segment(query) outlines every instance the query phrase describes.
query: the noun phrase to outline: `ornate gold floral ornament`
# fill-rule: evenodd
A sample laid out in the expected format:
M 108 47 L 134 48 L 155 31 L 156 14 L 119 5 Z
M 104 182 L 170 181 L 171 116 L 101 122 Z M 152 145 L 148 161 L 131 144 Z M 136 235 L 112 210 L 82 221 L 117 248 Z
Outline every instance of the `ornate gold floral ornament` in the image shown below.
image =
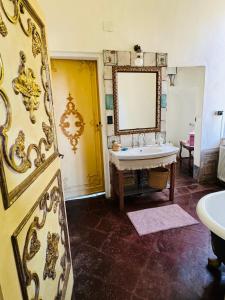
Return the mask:
M 39 241 L 37 236 L 37 232 L 38 231 L 34 230 L 30 241 L 30 247 L 29 251 L 30 253 L 30 257 L 32 257 L 32 258 L 37 254 L 40 249 L 41 245 L 40 241 Z
M 25 53 L 22 51 L 20 52 L 21 64 L 19 68 L 19 76 L 13 80 L 13 87 L 16 94 L 20 94 L 21 93 L 23 97 L 23 102 L 27 111 L 29 111 L 30 115 L 30 119 L 32 123 L 36 123 L 36 118 L 34 114 L 34 110 L 38 110 L 40 102 L 41 89 L 37 83 L 35 82 L 36 78 L 32 69 L 30 68 L 26 68 L 25 64 L 26 62 L 26 58 Z
M 18 227 L 12 237 L 12 240 L 15 256 L 23 294 L 23 299 L 28 299 L 27 289 L 34 289 L 34 296 L 32 299 L 37 300 L 41 300 L 39 296 L 40 292 L 40 275 L 34 270 L 32 270 L 31 263 L 32 259 L 37 255 L 43 246 L 38 239 L 38 233 L 45 227 L 48 213 L 58 214 L 59 233 L 52 233 L 48 232 L 47 239 L 46 260 L 43 275 L 44 279 L 49 278 L 56 279 L 56 272 L 55 268 L 57 260 L 60 259 L 60 265 L 62 270 L 59 274 L 59 276 L 56 295 L 54 299 L 61 300 L 65 299 L 65 294 L 71 266 L 71 262 L 69 252 L 69 245 L 67 228 L 65 220 L 65 210 L 62 191 L 60 171 L 58 170 L 50 182 L 36 202 L 31 210 Z M 32 220 L 26 234 L 24 246 L 20 250 L 18 237 L 21 231 L 30 219 Z M 59 242 L 64 248 L 63 253 L 59 253 Z M 54 184 L 57 178 L 58 183 Z M 39 213 L 34 213 L 37 209 Z M 40 212 L 42 216 L 38 216 Z
M 6 37 L 8 33 L 7 27 L 6 26 L 2 18 L 1 13 L 0 16 L 0 34 L 4 37 Z
M 19 21 L 22 29 L 26 36 L 27 35 L 29 38 L 31 35 L 32 39 L 32 52 L 34 57 L 35 57 L 39 54 L 42 53 L 42 43 L 40 35 L 34 22 L 29 18 L 27 20 L 27 29 L 25 26 L 22 20 L 22 15 L 26 14 L 25 13 L 24 5 L 21 2 L 20 7 L 20 12 Z
M 73 100 L 70 93 L 67 99 L 68 101 L 66 105 L 66 108 L 60 119 L 60 126 L 63 133 L 68 139 L 72 147 L 72 150 L 76 153 L 79 140 L 84 131 L 84 128 L 85 124 L 82 116 L 75 107 L 75 103 L 74 105 Z M 74 119 L 74 123 L 72 124 L 70 123 L 68 119 L 71 115 Z M 71 134 L 71 131 L 74 131 L 74 126 L 72 125 L 75 125 L 75 132 Z
M 54 142 L 53 124 L 51 112 L 49 110 L 49 89 L 46 88 L 47 84 L 42 76 L 42 82 L 45 94 L 44 95 L 44 101 L 46 113 L 48 116 L 50 125 L 47 125 L 44 121 L 42 124 L 42 129 L 47 139 L 41 138 L 38 144 L 30 144 L 26 150 L 25 147 L 25 136 L 24 131 L 20 130 L 14 144 L 13 144 L 8 151 L 7 143 L 8 145 L 8 137 L 7 132 L 11 127 L 11 121 L 12 115 L 9 100 L 4 91 L 0 88 L 0 95 L 5 105 L 7 113 L 6 123 L 0 128 L 0 137 L 2 134 L 3 140 L 3 152 L 5 160 L 12 169 L 20 173 L 25 173 L 28 169 L 32 167 L 31 155 L 32 151 L 36 153 L 36 157 L 34 160 L 35 167 L 40 167 L 46 160 L 45 156 L 42 152 L 43 148 L 47 151 L 51 148 Z M 24 102 L 26 109 L 30 110 L 31 117 L 31 121 L 35 122 L 36 120 L 33 111 L 39 107 L 39 99 L 37 98 L 40 94 L 40 88 L 34 81 L 35 77 L 32 73 L 31 69 L 26 70 L 25 65 L 25 56 L 23 52 L 21 52 L 21 65 L 19 69 L 19 77 L 13 80 L 13 86 L 16 94 L 20 92 L 23 96 Z M 0 85 L 3 81 L 4 77 L 4 67 L 0 56 Z M 20 159 L 19 163 L 15 161 L 17 157 Z M 42 64 L 41 69 L 44 68 Z
M 54 280 L 56 276 L 56 272 L 55 268 L 59 255 L 58 244 L 59 246 L 59 238 L 60 240 L 59 234 L 55 233 L 52 233 L 52 234 L 49 232 L 48 231 L 47 240 L 46 260 L 43 275 L 44 281 L 48 276 L 48 278 L 52 278 Z
M 35 25 L 33 23 L 32 26 L 32 51 L 35 58 L 38 54 L 40 54 L 42 50 L 42 44 L 40 36 Z

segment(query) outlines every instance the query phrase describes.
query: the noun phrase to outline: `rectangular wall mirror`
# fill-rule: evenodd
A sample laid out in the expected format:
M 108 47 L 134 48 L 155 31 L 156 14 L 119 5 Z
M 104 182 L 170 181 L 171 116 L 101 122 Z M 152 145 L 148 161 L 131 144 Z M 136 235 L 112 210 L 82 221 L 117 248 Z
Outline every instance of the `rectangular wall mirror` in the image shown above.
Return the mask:
M 115 129 L 115 134 L 118 135 L 136 133 L 155 132 L 160 131 L 160 114 L 161 110 L 160 108 L 161 86 L 161 69 L 157 67 L 141 67 L 119 66 L 113 66 L 113 89 L 114 107 Z

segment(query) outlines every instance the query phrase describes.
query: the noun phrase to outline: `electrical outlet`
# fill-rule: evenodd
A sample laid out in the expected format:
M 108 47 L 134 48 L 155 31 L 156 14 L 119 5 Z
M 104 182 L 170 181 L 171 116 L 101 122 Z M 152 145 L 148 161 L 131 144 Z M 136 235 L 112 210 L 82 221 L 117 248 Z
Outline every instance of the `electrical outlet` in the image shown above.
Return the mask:
M 113 32 L 114 30 L 113 22 L 111 21 L 104 21 L 103 24 L 103 31 L 108 32 Z
M 222 116 L 223 115 L 223 111 L 216 111 L 215 114 L 219 116 Z

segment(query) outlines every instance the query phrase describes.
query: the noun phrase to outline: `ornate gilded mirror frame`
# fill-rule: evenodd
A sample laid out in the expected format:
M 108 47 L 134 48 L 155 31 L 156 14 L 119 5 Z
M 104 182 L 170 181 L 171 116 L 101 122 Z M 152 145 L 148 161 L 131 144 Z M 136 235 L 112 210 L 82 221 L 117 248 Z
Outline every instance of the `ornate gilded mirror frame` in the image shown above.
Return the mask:
M 161 68 L 159 67 L 144 67 L 122 66 L 113 66 L 112 68 L 113 86 L 113 91 L 114 113 L 114 121 L 115 135 L 123 135 L 139 133 L 156 132 L 160 132 L 161 114 Z M 155 73 L 156 75 L 156 110 L 155 123 L 155 127 L 145 128 L 141 128 L 129 129 L 121 130 L 119 124 L 119 112 L 118 89 L 118 75 L 119 71 L 121 74 L 122 72 L 127 73 L 133 72 L 134 73 Z
M 5 115 L 0 121 L 0 186 L 2 191 L 5 210 L 12 205 L 30 185 L 52 162 L 58 155 L 58 151 L 56 142 L 51 85 L 44 24 L 31 6 L 28 0 L 11 1 L 7 0 L 0 0 L 0 105 L 5 110 Z M 11 34 L 17 35 L 16 47 L 10 47 Z

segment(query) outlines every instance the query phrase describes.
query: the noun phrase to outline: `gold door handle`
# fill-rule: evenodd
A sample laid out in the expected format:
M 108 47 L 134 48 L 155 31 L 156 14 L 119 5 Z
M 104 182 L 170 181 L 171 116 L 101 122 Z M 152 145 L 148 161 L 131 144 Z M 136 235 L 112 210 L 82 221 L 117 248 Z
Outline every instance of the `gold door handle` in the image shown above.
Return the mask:
M 59 158 L 63 159 L 64 158 L 64 154 L 60 153 L 58 153 Z
M 97 129 L 103 128 L 101 127 L 103 126 L 100 121 L 98 122 L 100 123 L 96 124 Z

